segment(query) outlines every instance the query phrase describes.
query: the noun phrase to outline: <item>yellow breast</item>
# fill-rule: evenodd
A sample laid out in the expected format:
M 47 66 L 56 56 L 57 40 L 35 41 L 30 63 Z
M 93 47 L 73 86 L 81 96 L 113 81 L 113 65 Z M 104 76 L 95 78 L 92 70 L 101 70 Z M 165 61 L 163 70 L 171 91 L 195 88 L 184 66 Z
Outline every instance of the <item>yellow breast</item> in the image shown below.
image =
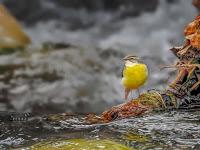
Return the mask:
M 125 64 L 124 70 L 123 71 L 123 75 L 122 82 L 125 87 L 129 89 L 136 89 L 143 85 L 147 79 L 148 75 L 148 70 L 146 65 L 145 64 L 137 63 L 134 63 L 130 64 Z

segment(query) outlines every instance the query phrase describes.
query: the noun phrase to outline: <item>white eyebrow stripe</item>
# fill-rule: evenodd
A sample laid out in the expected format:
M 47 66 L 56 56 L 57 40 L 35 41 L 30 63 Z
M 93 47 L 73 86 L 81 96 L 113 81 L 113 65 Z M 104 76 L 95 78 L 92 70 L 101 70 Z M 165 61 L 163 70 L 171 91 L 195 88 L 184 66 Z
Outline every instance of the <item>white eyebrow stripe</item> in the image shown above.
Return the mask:
M 130 61 L 126 61 L 125 66 L 134 66 L 138 64 L 139 63 L 134 63 Z

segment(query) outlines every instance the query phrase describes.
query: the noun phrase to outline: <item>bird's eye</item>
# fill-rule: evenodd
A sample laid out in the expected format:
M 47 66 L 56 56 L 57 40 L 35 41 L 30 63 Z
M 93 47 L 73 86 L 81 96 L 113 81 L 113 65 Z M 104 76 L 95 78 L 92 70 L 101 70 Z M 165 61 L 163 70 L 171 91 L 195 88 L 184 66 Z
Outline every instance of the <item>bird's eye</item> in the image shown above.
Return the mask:
M 118 118 L 118 112 L 111 112 L 111 116 L 110 114 L 112 120 L 114 120 Z

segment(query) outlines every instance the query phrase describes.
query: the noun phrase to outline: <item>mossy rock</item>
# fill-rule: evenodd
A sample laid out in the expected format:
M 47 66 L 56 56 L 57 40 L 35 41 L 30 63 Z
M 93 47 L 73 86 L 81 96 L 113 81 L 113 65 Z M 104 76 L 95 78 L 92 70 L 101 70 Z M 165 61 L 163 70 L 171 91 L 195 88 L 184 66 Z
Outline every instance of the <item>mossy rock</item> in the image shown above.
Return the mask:
M 0 55 L 8 55 L 19 51 L 23 51 L 25 49 L 23 47 L 20 47 L 16 48 L 0 48 Z
M 55 149 L 64 150 L 132 150 L 132 148 L 127 147 L 121 144 L 117 143 L 113 141 L 107 140 L 96 140 L 78 139 L 71 139 L 69 140 L 52 141 L 50 142 L 42 142 L 26 148 L 24 149 L 34 150 L 57 150 Z M 23 149 L 25 148 L 21 148 Z
M 151 141 L 150 140 L 150 138 L 144 135 L 142 135 L 134 133 L 128 133 L 124 135 L 123 134 L 122 138 L 129 141 L 133 141 L 143 143 Z

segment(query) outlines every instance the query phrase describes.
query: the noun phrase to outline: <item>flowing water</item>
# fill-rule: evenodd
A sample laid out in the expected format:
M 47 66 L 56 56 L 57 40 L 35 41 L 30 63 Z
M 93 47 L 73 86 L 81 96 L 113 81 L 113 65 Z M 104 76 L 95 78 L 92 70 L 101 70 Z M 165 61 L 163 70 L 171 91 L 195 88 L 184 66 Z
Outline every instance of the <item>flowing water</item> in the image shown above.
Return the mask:
M 118 143 L 118 148 L 123 145 L 132 149 L 200 149 L 200 117 L 199 115 L 200 111 L 196 110 L 194 111 L 176 111 L 156 113 L 147 115 L 142 117 L 125 119 L 105 124 L 89 124 L 84 121 L 84 115 L 72 115 L 60 114 L 41 117 L 36 116 L 28 119 L 30 121 L 6 122 L 7 121 L 1 122 L 0 131 L 1 132 L 0 143 L 2 149 L 8 147 L 18 148 L 27 147 L 34 149 L 39 148 L 44 148 L 53 145 L 59 147 L 59 141 L 61 146 L 70 148 L 70 141 L 75 143 L 77 147 L 81 140 L 89 140 L 85 143 L 91 142 L 93 144 L 94 141 L 99 142 L 99 145 L 105 146 L 105 141 L 114 142 L 112 143 L 113 147 Z M 33 145 L 38 142 L 40 144 Z M 89 149 L 89 145 L 85 147 Z M 101 149 L 107 149 L 106 147 Z
M 80 27 L 79 23 L 51 20 L 45 22 L 39 21 L 33 26 L 26 26 L 25 30 L 32 39 L 33 43 L 30 47 L 25 50 L 9 51 L 0 51 L 0 84 L 1 88 L 0 95 L 0 111 L 18 111 L 38 113 L 50 113 L 73 112 L 83 113 L 90 112 L 100 113 L 111 106 L 119 104 L 123 102 L 123 88 L 121 84 L 121 68 L 123 64 L 121 60 L 126 54 L 132 53 L 140 56 L 149 67 L 149 81 L 141 91 L 152 88 L 164 89 L 169 82 L 173 79 L 174 72 L 170 70 L 160 71 L 158 66 L 175 62 L 175 56 L 167 49 L 182 44 L 184 26 L 194 18 L 196 11 L 189 0 L 178 0 L 173 3 L 169 3 L 163 0 L 159 4 L 156 10 L 152 12 L 144 12 L 140 16 L 136 17 L 131 16 L 123 18 L 118 17 L 120 13 L 103 11 L 99 10 L 91 13 L 83 9 L 79 10 L 56 8 L 56 12 L 62 15 L 67 12 L 72 13 L 75 17 L 81 19 L 81 25 L 86 25 Z M 92 125 L 84 122 L 84 115 L 64 115 L 60 114 L 47 117 L 42 115 L 32 117 L 27 121 L 9 121 L 9 118 L 0 122 L 0 149 L 26 147 L 41 142 L 39 145 L 46 145 L 60 141 L 57 145 L 62 144 L 69 145 L 70 139 L 80 139 L 77 141 L 71 141 L 75 145 L 83 143 L 90 143 L 95 144 L 95 140 L 101 144 L 100 146 L 121 144 L 117 147 L 126 146 L 131 148 L 140 149 L 200 149 L 200 111 L 178 111 L 154 113 L 142 117 L 126 119 L 105 124 L 98 124 Z M 47 0 L 44 0 L 42 5 L 49 9 L 55 9 L 54 5 Z M 71 28 L 72 24 L 77 24 L 76 30 Z

